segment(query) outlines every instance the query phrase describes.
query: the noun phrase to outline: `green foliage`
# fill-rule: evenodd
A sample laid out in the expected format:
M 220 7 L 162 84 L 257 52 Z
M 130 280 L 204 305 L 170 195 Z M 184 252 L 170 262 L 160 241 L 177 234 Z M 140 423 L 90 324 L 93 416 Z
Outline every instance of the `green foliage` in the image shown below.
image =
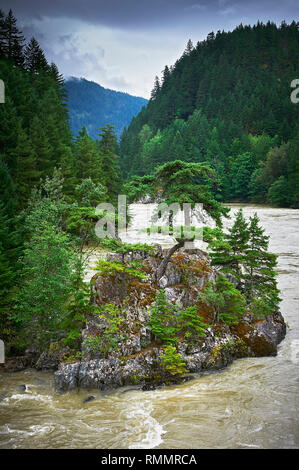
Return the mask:
M 127 275 L 132 278 L 136 278 L 142 280 L 147 279 L 147 275 L 139 269 L 135 269 L 135 267 L 131 267 L 130 264 L 128 266 L 120 262 L 102 260 L 98 260 L 96 264 L 95 270 L 102 275 L 107 276 L 112 276 L 118 273 L 122 273 Z
M 112 303 L 109 303 L 101 307 L 97 315 L 102 322 L 103 322 L 103 326 L 98 336 L 91 336 L 91 335 L 84 340 L 83 344 L 93 355 L 99 354 L 104 356 L 111 351 L 117 351 L 119 342 L 125 340 L 125 335 L 120 335 L 120 328 L 125 319 L 122 312 L 121 308 Z
M 183 360 L 181 354 L 177 351 L 175 347 L 171 345 L 168 345 L 160 357 L 161 359 L 162 365 L 165 369 L 167 375 L 174 376 L 178 376 L 182 374 L 186 373 L 189 371 L 185 368 L 186 364 Z
M 78 181 L 92 179 L 95 184 L 103 183 L 104 181 L 102 177 L 102 166 L 101 168 L 102 163 L 100 153 L 95 141 L 90 138 L 85 127 L 84 126 L 79 133 L 76 140 L 76 154 L 75 152 L 76 159 L 77 177 Z
M 178 330 L 179 334 L 184 333 L 185 338 L 192 338 L 197 339 L 201 337 L 205 337 L 206 335 L 205 329 L 206 329 L 210 326 L 204 322 L 198 313 L 198 305 L 193 305 L 195 306 L 190 306 L 185 309 L 180 311 L 177 319 L 178 323 Z
M 155 196 L 155 188 L 154 186 L 155 178 L 152 174 L 148 176 L 141 177 L 137 176 L 133 178 L 128 182 L 124 185 L 124 189 L 129 200 L 131 202 L 138 200 L 143 197 L 148 196 Z
M 209 246 L 211 259 L 211 264 L 219 266 L 222 272 L 232 275 L 239 284 L 242 280 L 242 264 L 244 260 L 245 253 L 248 246 L 249 234 L 247 223 L 243 215 L 242 209 L 240 209 L 236 215 L 233 226 L 228 231 L 228 233 L 218 232 L 217 237 L 213 238 Z
M 177 307 L 170 303 L 167 298 L 163 290 L 158 290 L 155 301 L 151 307 L 151 315 L 149 320 L 149 324 L 151 328 L 152 334 L 159 338 L 163 343 L 171 343 L 176 344 L 178 339 L 176 335 L 177 331 L 177 319 L 176 314 L 178 310 Z
M 48 345 L 52 339 L 57 337 L 60 324 L 65 315 L 66 309 L 66 303 L 70 290 L 69 280 L 71 275 L 69 244 L 68 237 L 56 228 L 44 222 L 40 227 L 39 231 L 34 232 L 29 242 L 25 244 L 24 254 L 22 262 L 23 267 L 20 287 L 20 291 L 17 297 L 14 317 L 17 322 L 20 322 L 22 327 L 27 328 L 33 333 L 34 331 L 34 337 L 31 336 L 30 342 L 42 347 Z
M 218 233 L 216 238 L 212 232 L 208 230 L 208 235 L 211 240 L 209 247 L 212 264 L 218 266 L 224 274 L 233 276 L 239 290 L 245 296 L 247 309 L 252 309 L 256 315 L 266 315 L 269 313 L 277 311 L 280 299 L 276 281 L 276 275 L 275 268 L 277 264 L 277 256 L 268 252 L 269 237 L 264 235 L 264 231 L 259 225 L 259 219 L 256 213 L 249 219 L 249 223 L 244 219 L 242 210 L 238 210 L 233 226 L 228 233 Z M 207 292 L 206 303 L 215 303 L 219 302 L 219 308 L 223 308 L 223 299 L 217 295 L 213 301 L 215 291 L 211 286 Z M 216 316 L 219 309 L 214 309 Z M 224 284 L 223 289 L 227 289 Z
M 249 244 L 246 253 L 244 265 L 245 270 L 244 277 L 244 291 L 247 298 L 255 312 L 260 311 L 259 315 L 277 311 L 280 300 L 279 295 L 279 291 L 277 287 L 276 277 L 277 255 L 268 252 L 269 236 L 264 235 L 264 230 L 259 225 L 259 219 L 256 213 L 250 218 L 249 231 Z
M 269 188 L 268 193 L 268 199 L 270 203 L 271 204 L 275 206 L 284 207 L 288 207 L 290 204 L 288 192 L 288 182 L 285 176 L 281 175 L 277 180 L 276 179 Z
M 98 143 L 99 150 L 100 154 L 102 175 L 102 180 L 105 187 L 107 187 L 108 193 L 112 198 L 116 198 L 118 193 L 121 182 L 120 177 L 119 166 L 118 161 L 119 157 L 117 154 L 118 149 L 116 136 L 114 130 L 114 126 L 108 124 L 100 129 L 99 136 L 101 139 Z
M 66 228 L 69 233 L 78 236 L 82 244 L 83 245 L 89 241 L 93 241 L 96 240 L 95 227 L 98 217 L 95 212 L 95 208 L 88 206 L 89 207 L 79 206 L 76 202 L 70 208 L 68 217 L 66 220 Z
M 72 255 L 71 261 L 72 265 L 72 270 L 70 278 L 70 287 L 65 316 L 61 322 L 60 327 L 64 332 L 63 344 L 75 348 L 80 348 L 82 331 L 89 317 L 93 315 L 97 311 L 97 307 L 91 303 L 90 285 L 84 281 L 84 271 L 86 262 L 81 251 L 75 251 Z
M 152 333 L 162 342 L 168 344 L 176 344 L 179 337 L 183 335 L 186 338 L 193 338 L 194 340 L 198 340 L 206 335 L 205 330 L 208 326 L 202 319 L 198 311 L 198 306 L 196 305 L 181 309 L 177 306 L 170 303 L 167 298 L 164 291 L 161 288 L 157 293 L 155 300 L 150 309 L 151 315 L 149 321 Z
M 199 300 L 210 308 L 214 315 L 214 322 L 221 321 L 229 325 L 236 324 L 238 323 L 245 312 L 246 302 L 240 291 L 235 288 L 233 284 L 227 280 L 225 276 L 220 274 L 218 275 L 215 283 L 209 282 L 203 289 L 199 296 Z
M 103 161 L 107 146 L 104 145 L 105 131 L 101 142 L 94 142 L 83 129 L 74 143 L 70 130 L 64 81 L 55 64 L 48 64 L 42 49 L 33 37 L 24 48 L 24 39 L 17 26 L 17 22 L 10 9 L 7 15 L 0 13 L 0 77 L 5 83 L 5 103 L 0 108 L 0 181 L 0 258 L 1 276 L 0 299 L 1 335 L 4 339 L 15 336 L 14 347 L 28 344 L 28 332 L 33 335 L 36 345 L 43 348 L 59 335 L 69 346 L 79 347 L 81 330 L 91 309 L 88 286 L 84 283 L 82 270 L 77 268 L 75 258 L 84 259 L 83 249 L 88 242 L 94 242 L 94 226 L 97 219 L 94 206 L 110 197 L 104 184 Z M 116 181 L 115 164 L 109 157 L 105 162 L 107 175 Z M 113 132 L 106 132 L 113 137 Z
M 134 243 L 136 244 L 122 242 L 121 240 L 114 238 L 103 238 L 101 241 L 101 246 L 114 252 L 124 254 L 131 253 L 135 253 L 139 251 L 144 251 L 142 252 L 150 253 L 154 250 L 153 246 L 147 244 L 139 243 Z
M 106 189 L 101 183 L 95 184 L 93 180 L 90 177 L 82 180 L 75 188 L 75 194 L 80 205 L 87 207 L 92 206 L 96 206 L 104 200 L 106 193 Z
M 154 174 L 142 178 L 138 177 L 135 178 L 124 188 L 129 190 L 130 197 L 138 198 L 142 196 L 151 195 L 158 195 L 161 200 L 169 205 L 173 203 L 178 204 L 183 208 L 183 203 L 190 203 L 192 208 L 197 203 L 201 203 L 206 211 L 216 222 L 220 226 L 222 216 L 227 216 L 229 209 L 221 205 L 213 196 L 211 191 L 211 187 L 214 182 L 215 174 L 208 164 L 200 163 L 188 163 L 181 160 L 174 160 L 176 161 L 166 163 L 156 168 Z M 189 224 L 185 223 L 186 227 Z

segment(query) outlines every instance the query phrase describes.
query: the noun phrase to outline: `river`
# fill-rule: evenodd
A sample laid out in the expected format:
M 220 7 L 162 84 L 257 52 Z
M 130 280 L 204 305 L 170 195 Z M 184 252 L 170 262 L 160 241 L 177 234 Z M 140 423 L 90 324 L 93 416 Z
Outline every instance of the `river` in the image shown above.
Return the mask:
M 243 205 L 244 214 L 247 218 L 256 211 L 267 234 L 271 236 L 270 251 L 279 254 L 278 281 L 282 299 L 281 311 L 288 325 L 286 337 L 279 347 L 278 355 L 274 357 L 240 359 L 222 371 L 197 376 L 192 382 L 144 393 L 127 386 L 111 392 L 102 392 L 95 390 L 73 391 L 61 396 L 53 390 L 53 374 L 28 370 L 16 373 L 0 373 L 0 448 L 50 448 L 145 449 L 154 448 L 183 449 L 222 448 L 299 448 L 298 394 L 299 374 L 299 250 L 298 242 L 299 224 L 299 210 L 273 208 L 261 206 Z M 83 404 L 82 400 L 91 394 L 95 396 L 95 400 Z M 19 390 L 21 384 L 26 384 L 26 391 Z M 231 205 L 233 213 L 240 205 Z

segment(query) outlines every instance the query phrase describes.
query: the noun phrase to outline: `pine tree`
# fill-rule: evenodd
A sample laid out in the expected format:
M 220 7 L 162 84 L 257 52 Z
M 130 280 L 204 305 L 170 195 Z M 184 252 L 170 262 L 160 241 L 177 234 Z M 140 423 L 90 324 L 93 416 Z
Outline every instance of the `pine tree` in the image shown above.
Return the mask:
M 4 294 L 12 285 L 13 281 L 15 277 L 13 261 L 15 261 L 15 256 L 13 240 L 12 227 L 12 220 L 10 220 L 6 214 L 6 209 L 3 203 L 0 201 L 0 285 L 0 289 Z
M 50 173 L 53 168 L 52 154 L 52 150 L 47 137 L 46 133 L 44 129 L 41 121 L 38 116 L 34 116 L 30 126 L 29 134 L 31 143 L 33 147 L 36 157 L 36 163 L 37 169 L 41 177 L 45 177 L 50 174 Z
M 49 70 L 48 64 L 44 54 L 37 40 L 33 36 L 30 41 L 26 47 L 24 53 L 24 61 L 26 70 L 32 73 L 40 73 L 38 72 Z
M 229 229 L 228 233 L 223 233 L 210 243 L 209 247 L 211 259 L 211 263 L 220 267 L 222 272 L 226 274 L 232 275 L 234 280 L 237 284 L 238 289 L 242 289 L 243 283 L 243 271 L 242 267 L 245 259 L 245 255 L 248 248 L 249 234 L 248 225 L 243 215 L 242 208 L 237 212 L 233 226 Z
M 168 66 L 166 65 L 162 73 L 162 85 L 165 90 L 165 86 L 166 86 L 168 81 L 170 77 L 170 71 Z
M 208 282 L 200 293 L 199 296 L 199 301 L 208 306 L 213 314 L 214 322 L 218 322 L 221 321 L 229 325 L 236 324 L 238 323 L 245 312 L 246 302 L 240 291 L 235 288 L 233 283 L 231 283 L 224 275 L 220 274 L 217 277 L 216 282 Z
M 76 142 L 76 150 L 75 152 L 76 156 L 77 176 L 77 180 L 80 181 L 84 179 L 90 178 L 96 183 L 101 182 L 102 172 L 102 168 L 101 157 L 95 142 L 89 136 L 85 127 L 84 126 L 78 135 Z
M 184 55 L 189 55 L 192 51 L 194 48 L 193 43 L 191 39 L 189 39 L 186 46 L 184 53 Z
M 173 376 L 176 377 L 188 372 L 186 368 L 186 364 L 183 359 L 181 355 L 174 346 L 168 345 L 163 352 L 160 357 L 161 361 L 161 365 L 162 365 L 165 371 L 166 379 L 168 379 Z
M 37 161 L 36 154 L 31 141 L 25 131 L 21 127 L 19 130 L 17 144 L 11 155 L 15 157 L 16 163 L 16 167 L 14 177 L 17 188 L 20 203 L 22 207 L 27 201 L 33 186 L 39 181 L 40 174 L 37 168 Z
M 8 167 L 3 158 L 0 158 L 0 202 L 5 206 L 6 214 L 11 216 L 15 215 L 18 203 L 17 199 L 16 186 L 13 180 L 9 171 Z
M 155 100 L 157 97 L 159 93 L 161 86 L 160 87 L 160 82 L 158 76 L 155 77 L 154 86 L 151 92 L 150 100 Z
M 6 57 L 5 56 L 5 16 L 4 12 L 0 9 L 0 58 Z
M 17 21 L 13 14 L 10 8 L 9 12 L 4 21 L 3 29 L 4 41 L 3 47 L 5 56 L 13 59 L 15 65 L 21 65 L 23 61 L 23 46 L 25 39 L 21 31 L 17 27 Z
M 258 314 L 267 313 L 272 313 L 277 311 L 279 302 L 279 291 L 277 287 L 275 268 L 277 264 L 277 255 L 268 252 L 269 236 L 264 235 L 264 230 L 259 225 L 259 219 L 256 213 L 250 219 L 250 223 L 248 228 L 249 232 L 249 241 L 244 261 L 244 266 L 245 270 L 244 277 L 244 291 L 249 302 L 251 302 L 253 310 Z
M 116 154 L 117 150 L 117 141 L 116 136 L 114 131 L 114 127 L 108 124 L 104 127 L 100 128 L 99 136 L 102 138 L 99 142 L 99 147 L 101 158 L 101 168 L 104 186 L 108 189 L 108 195 L 113 198 L 117 196 L 119 189 L 120 184 L 120 180 L 118 162 L 119 156 Z
M 173 344 L 177 343 L 176 330 L 176 326 L 177 321 L 176 316 L 176 309 L 174 305 L 169 302 L 163 290 L 162 289 L 157 292 L 155 300 L 151 308 L 151 315 L 149 321 L 149 326 L 150 324 L 152 334 L 164 343 Z
M 248 225 L 243 215 L 242 209 L 239 209 L 235 217 L 235 221 L 226 238 L 232 250 L 231 260 L 231 267 L 233 271 L 236 275 L 238 280 L 241 280 L 242 276 L 242 271 L 241 266 L 244 260 L 244 258 L 248 245 L 249 235 Z

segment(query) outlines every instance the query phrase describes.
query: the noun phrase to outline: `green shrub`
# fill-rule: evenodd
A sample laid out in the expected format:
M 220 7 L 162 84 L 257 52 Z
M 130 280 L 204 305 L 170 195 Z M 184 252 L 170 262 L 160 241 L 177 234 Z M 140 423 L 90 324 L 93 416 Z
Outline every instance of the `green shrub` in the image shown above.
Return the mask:
M 183 360 L 181 355 L 176 349 L 173 345 L 168 345 L 164 350 L 164 352 L 160 356 L 162 363 L 162 367 L 164 368 L 167 375 L 175 376 L 183 374 L 189 371 L 185 368 L 186 364 Z
M 151 308 L 151 314 L 149 322 L 150 327 L 153 334 L 157 337 L 163 342 L 168 343 L 176 343 L 177 341 L 176 332 L 177 334 L 177 318 L 176 314 L 177 312 L 177 308 L 169 302 L 163 290 L 161 288 L 158 292 L 155 300 Z

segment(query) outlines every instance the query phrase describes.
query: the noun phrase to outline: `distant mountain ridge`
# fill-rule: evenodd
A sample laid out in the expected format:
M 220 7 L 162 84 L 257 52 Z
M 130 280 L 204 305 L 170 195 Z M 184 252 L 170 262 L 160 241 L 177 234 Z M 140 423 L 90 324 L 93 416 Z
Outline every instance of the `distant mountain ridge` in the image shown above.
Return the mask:
M 149 101 L 141 97 L 136 97 L 126 93 L 105 88 L 95 82 L 87 80 L 83 78 L 70 77 L 65 82 L 65 86 L 68 96 L 67 104 L 69 112 L 71 129 L 75 137 L 84 125 L 92 138 L 97 138 L 99 128 L 109 124 L 115 126 L 116 137 L 120 137 L 124 127 L 128 127 L 133 117 L 139 113 L 143 106 Z

